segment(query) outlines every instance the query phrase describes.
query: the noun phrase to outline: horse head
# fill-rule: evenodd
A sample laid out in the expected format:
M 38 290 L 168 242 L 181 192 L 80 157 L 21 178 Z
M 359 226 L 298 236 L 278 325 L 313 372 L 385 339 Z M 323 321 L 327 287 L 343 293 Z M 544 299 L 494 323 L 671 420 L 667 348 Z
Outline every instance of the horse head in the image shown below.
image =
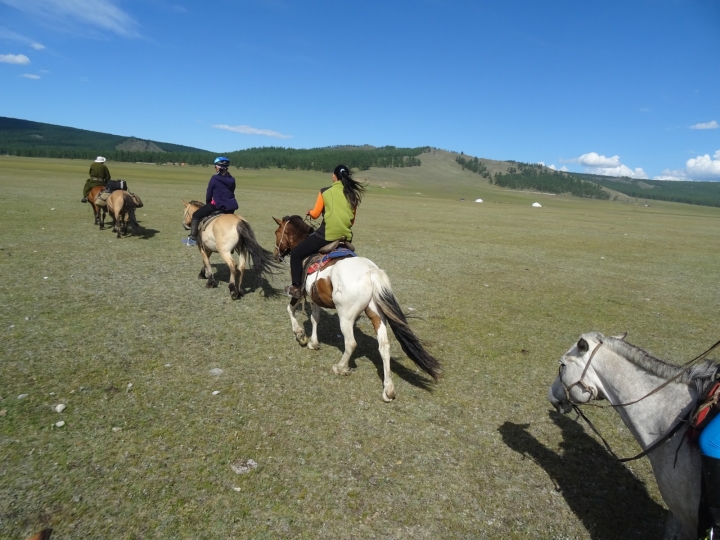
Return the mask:
M 191 224 L 192 216 L 203 204 L 198 201 L 192 201 L 188 202 L 184 200 L 182 200 L 185 207 L 183 218 L 183 226 L 185 230 L 191 230 Z
M 313 232 L 314 228 L 306 223 L 301 217 L 297 215 L 285 216 L 281 219 L 273 217 L 273 220 L 277 223 L 278 227 L 275 232 L 275 248 L 273 254 L 275 260 L 282 261 L 284 257 L 288 255 L 293 248 Z
M 549 389 L 548 398 L 552 405 L 560 412 L 564 414 L 569 412 L 575 405 L 587 403 L 595 399 L 606 399 L 602 383 L 599 379 L 592 365 L 593 359 L 603 345 L 606 339 L 600 332 L 590 332 L 582 335 L 579 339 L 561 358 L 559 362 L 559 374 Z M 626 334 L 614 336 L 613 339 L 625 340 Z

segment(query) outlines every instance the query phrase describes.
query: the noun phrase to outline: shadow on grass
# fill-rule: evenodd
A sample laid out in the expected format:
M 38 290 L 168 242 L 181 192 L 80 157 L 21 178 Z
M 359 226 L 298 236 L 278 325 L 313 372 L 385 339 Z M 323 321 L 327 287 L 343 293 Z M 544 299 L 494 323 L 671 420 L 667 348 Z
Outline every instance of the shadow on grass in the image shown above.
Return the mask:
M 258 277 L 254 269 L 249 268 L 245 270 L 241 286 L 241 290 L 243 295 L 253 292 L 259 288 L 262 289 L 265 298 L 277 298 L 286 296 L 283 291 L 272 286 L 268 280 L 262 277 L 258 281 Z M 222 287 L 227 288 L 230 280 L 230 272 L 229 268 L 224 262 L 220 262 L 219 264 L 213 267 L 213 275 L 218 283 L 218 287 Z
M 358 328 L 354 326 L 354 334 L 357 346 L 349 362 L 351 370 L 357 367 L 355 357 L 364 356 L 375 366 L 378 377 L 382 382 L 384 374 L 382 359 L 379 350 L 378 342 L 375 335 L 368 336 Z M 344 339 L 340 329 L 339 318 L 336 312 L 321 310 L 320 321 L 318 325 L 318 339 L 322 345 L 332 346 L 338 349 L 339 353 L 336 361 L 339 361 L 344 349 Z M 434 388 L 432 379 L 406 367 L 391 357 L 390 367 L 392 372 L 408 383 L 419 388 L 430 391 Z M 303 324 L 306 333 L 309 337 L 311 333 L 311 325 L 309 312 L 310 308 L 306 308 L 307 319 Z M 391 333 L 389 326 L 387 331 Z
M 551 410 L 550 417 L 563 432 L 562 454 L 558 454 L 544 446 L 527 431 L 529 424 L 514 424 L 506 421 L 498 430 L 507 446 L 533 461 L 545 470 L 555 485 L 555 490 L 561 493 L 570 508 L 583 523 L 593 540 L 613 540 L 619 538 L 661 538 L 666 510 L 650 497 L 643 483 L 636 478 L 630 470 L 610 456 L 602 446 L 586 433 L 577 422 Z
M 141 226 L 137 234 L 133 233 L 138 239 L 145 239 L 145 240 L 153 238 L 156 234 L 161 231 L 155 229 L 147 228 Z

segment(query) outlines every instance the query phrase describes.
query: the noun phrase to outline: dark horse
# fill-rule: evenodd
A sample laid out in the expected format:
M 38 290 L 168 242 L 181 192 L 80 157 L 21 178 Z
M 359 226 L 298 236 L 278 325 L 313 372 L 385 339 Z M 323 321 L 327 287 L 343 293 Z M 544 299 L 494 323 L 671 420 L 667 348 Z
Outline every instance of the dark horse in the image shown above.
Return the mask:
M 96 205 L 96 200 L 100 194 L 104 191 L 105 187 L 101 185 L 94 186 L 89 192 L 86 198 L 90 204 L 94 214 L 94 224 L 99 225 L 101 230 L 104 229 L 104 219 L 107 212 L 107 209 L 105 205 Z

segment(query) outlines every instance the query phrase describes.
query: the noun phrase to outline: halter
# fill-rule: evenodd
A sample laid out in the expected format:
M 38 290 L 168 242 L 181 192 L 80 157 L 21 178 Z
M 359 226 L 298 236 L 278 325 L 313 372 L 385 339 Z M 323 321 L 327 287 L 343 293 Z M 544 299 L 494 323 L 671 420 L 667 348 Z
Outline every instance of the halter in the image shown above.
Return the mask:
M 196 206 L 190 203 L 185 209 L 183 217 L 183 227 L 187 227 L 187 225 L 185 225 L 185 222 L 189 214 L 191 206 L 193 207 Z
M 619 458 L 589 419 L 584 415 L 579 406 L 583 404 L 592 405 L 599 407 L 623 407 L 637 403 L 657 392 L 680 377 L 687 368 L 703 359 L 711 352 L 720 346 L 720 341 L 701 354 L 679 367 L 679 373 L 645 395 L 636 400 L 627 403 L 606 405 L 586 403 L 579 403 L 572 400 L 570 390 L 577 385 L 581 386 L 584 392 L 591 393 L 591 399 L 597 398 L 597 390 L 587 386 L 583 381 L 585 375 L 594 356 L 604 342 L 600 341 L 593 350 L 579 379 L 568 387 L 562 380 L 562 369 L 566 366 L 560 362 L 559 373 L 559 379 L 566 393 L 566 397 L 578 415 L 583 418 L 595 434 L 599 437 L 610 454 L 622 463 L 632 461 L 644 457 L 674 436 L 685 424 L 689 423 L 692 410 L 672 428 L 642 452 L 631 458 Z M 684 440 L 684 437 L 677 448 L 675 461 L 677 461 L 677 455 Z

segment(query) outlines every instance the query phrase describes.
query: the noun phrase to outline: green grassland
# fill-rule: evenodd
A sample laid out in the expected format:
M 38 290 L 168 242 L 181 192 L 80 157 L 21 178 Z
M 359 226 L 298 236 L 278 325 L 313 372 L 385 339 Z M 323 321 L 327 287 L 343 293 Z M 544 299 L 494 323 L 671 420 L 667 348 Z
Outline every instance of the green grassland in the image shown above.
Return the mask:
M 356 248 L 386 271 L 403 308 L 415 316 L 410 323 L 445 367 L 440 384 L 430 385 L 392 339 L 393 372 L 398 398 L 391 404 L 381 402 L 381 362 L 371 323 L 363 317 L 356 324 L 355 368 L 348 378 L 331 374 L 343 348 L 335 312 L 322 312 L 319 352 L 298 347 L 290 328 L 285 298 L 271 290 L 287 285 L 289 272 L 258 288 L 247 271 L 244 298 L 232 302 L 227 290 L 228 270 L 216 255 L 212 260 L 221 287 L 207 290 L 198 278 L 200 253 L 181 244 L 182 199 L 202 199 L 211 168 L 108 163 L 114 178 L 124 178 L 146 204 L 138 213 L 142 233 L 120 239 L 93 226 L 90 207 L 79 203 L 88 161 L 0 157 L 0 269 L 3 279 L 0 301 L 0 538 L 23 538 L 47 525 L 56 529 L 52 538 L 503 538 L 658 538 L 665 512 L 647 460 L 616 464 L 588 429 L 551 411 L 546 396 L 560 357 L 583 331 L 629 332 L 628 340 L 667 360 L 681 363 L 718 340 L 720 209 L 661 202 L 648 206 L 501 190 L 437 152 L 420 167 L 368 170 L 356 175 L 369 184 L 354 227 Z M 276 216 L 305 212 L 331 177 L 323 173 L 233 169 L 241 210 L 262 245 L 272 250 Z M 588 412 L 619 456 L 635 455 L 639 448 L 614 412 L 594 409 Z M 259 466 L 238 476 L 230 466 L 252 458 Z M 61 414 L 52 410 L 59 402 L 68 406 Z

